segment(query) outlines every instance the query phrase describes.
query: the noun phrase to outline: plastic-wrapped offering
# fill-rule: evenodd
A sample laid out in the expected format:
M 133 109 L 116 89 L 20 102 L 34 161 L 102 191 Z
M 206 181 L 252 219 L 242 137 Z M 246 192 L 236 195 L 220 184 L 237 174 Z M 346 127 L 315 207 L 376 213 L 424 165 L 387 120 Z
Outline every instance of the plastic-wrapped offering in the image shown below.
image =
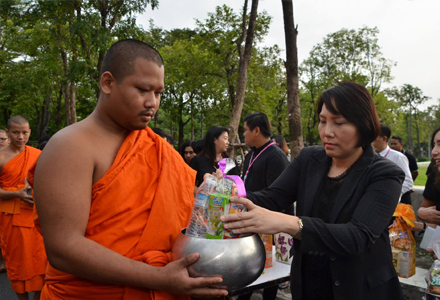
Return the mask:
M 227 214 L 239 212 L 245 210 L 244 206 L 240 204 L 231 204 L 229 200 L 230 196 L 246 196 L 243 182 L 239 176 L 231 176 L 225 175 L 220 179 L 213 175 L 204 180 L 198 190 L 196 196 L 191 219 L 187 227 L 186 235 L 194 237 L 213 239 L 219 239 L 238 238 L 240 235 L 235 235 L 228 230 L 224 229 L 223 224 L 220 220 L 220 216 Z M 219 162 L 220 170 L 225 173 L 236 165 L 232 159 L 224 159 Z
M 215 192 L 215 188 L 217 184 L 215 176 L 212 176 L 215 178 L 209 178 L 204 181 L 200 186 L 197 191 L 191 219 L 187 227 L 186 234 L 188 236 L 205 238 L 207 229 L 208 219 L 208 213 L 209 195 Z
M 427 296 L 430 295 L 432 299 L 438 299 L 434 297 L 440 295 L 440 260 L 436 259 L 433 263 L 427 274 L 425 279 L 427 283 L 428 287 L 428 292 Z M 440 257 L 440 243 L 436 243 L 432 245 L 432 249 L 437 257 Z M 434 295 L 436 296 L 431 296 Z
M 411 232 L 411 228 L 414 227 L 415 215 L 412 206 L 407 204 L 399 203 L 394 214 L 396 218 L 393 224 L 389 230 L 389 234 L 392 251 L 393 261 L 397 273 L 399 277 L 407 278 L 413 276 L 415 273 L 415 266 L 416 242 Z

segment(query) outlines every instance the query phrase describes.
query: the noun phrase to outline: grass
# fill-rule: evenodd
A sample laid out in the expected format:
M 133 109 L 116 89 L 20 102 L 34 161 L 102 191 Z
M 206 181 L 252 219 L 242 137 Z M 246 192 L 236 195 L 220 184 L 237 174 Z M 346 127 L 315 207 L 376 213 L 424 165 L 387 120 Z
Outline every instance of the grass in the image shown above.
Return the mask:
M 427 167 L 418 167 L 419 173 L 415 181 L 414 180 L 414 185 L 421 186 L 425 186 L 427 179 L 426 170 L 427 172 Z

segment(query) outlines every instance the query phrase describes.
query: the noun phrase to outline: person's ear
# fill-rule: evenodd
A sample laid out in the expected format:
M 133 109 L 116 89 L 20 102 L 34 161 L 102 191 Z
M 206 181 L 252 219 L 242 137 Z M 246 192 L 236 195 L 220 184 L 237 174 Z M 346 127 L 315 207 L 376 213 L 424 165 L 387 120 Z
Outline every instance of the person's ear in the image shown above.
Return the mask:
M 116 81 L 112 74 L 108 71 L 105 71 L 101 76 L 100 83 L 100 87 L 103 94 L 109 95 L 113 86 L 116 82 Z
M 257 137 L 261 132 L 261 131 L 259 127 L 257 125 L 254 129 L 254 133 Z

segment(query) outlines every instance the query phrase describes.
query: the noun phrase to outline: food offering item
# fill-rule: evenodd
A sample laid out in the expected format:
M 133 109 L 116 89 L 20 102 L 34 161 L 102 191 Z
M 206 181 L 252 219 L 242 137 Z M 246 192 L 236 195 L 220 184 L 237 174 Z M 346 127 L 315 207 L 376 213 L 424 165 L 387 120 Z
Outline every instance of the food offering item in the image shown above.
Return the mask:
M 264 244 L 266 252 L 266 259 L 265 268 L 271 268 L 273 265 L 272 255 L 273 245 L 273 235 L 262 234 L 260 235 Z
M 193 207 L 192 216 L 189 223 L 187 227 L 186 234 L 193 237 L 206 238 L 206 234 L 208 221 L 208 215 L 209 195 L 215 191 L 216 183 L 215 177 L 206 179 L 199 187 L 195 198 L 195 202 Z
M 209 196 L 208 217 L 208 225 L 207 229 L 206 238 L 211 239 L 223 239 L 224 235 L 224 231 L 223 222 L 220 221 L 220 216 L 227 214 L 229 211 L 230 202 L 229 201 L 229 196 L 224 195 L 220 194 L 212 194 Z
M 393 257 L 393 263 L 396 269 L 398 276 L 404 278 L 409 278 L 415 274 L 415 264 L 416 242 L 411 232 L 411 228 L 414 227 L 415 215 L 412 206 L 407 204 L 399 203 L 394 214 L 396 218 L 389 230 L 389 234 Z
M 230 203 L 229 208 L 229 214 L 232 214 L 244 211 L 246 211 L 246 209 L 242 204 Z M 224 231 L 224 239 L 231 239 L 238 238 L 241 236 L 238 234 L 232 234 L 234 233 L 230 230 L 226 229 Z
M 428 293 L 435 295 L 440 295 L 440 260 L 435 260 L 430 269 L 427 275 L 426 282 L 427 280 L 428 288 Z
M 229 197 L 234 196 L 245 197 L 246 195 L 244 184 L 240 177 L 235 175 L 223 175 L 228 171 L 224 171 L 235 166 L 234 161 L 230 159 L 224 159 L 219 162 L 220 171 L 222 171 L 223 177 L 219 178 L 213 175 L 206 178 L 197 191 L 193 208 L 192 216 L 185 232 L 186 236 L 211 239 L 231 239 L 238 238 L 241 236 L 234 234 L 229 230 L 225 230 L 220 218 L 223 215 L 241 212 L 247 209 L 241 204 L 230 204 Z

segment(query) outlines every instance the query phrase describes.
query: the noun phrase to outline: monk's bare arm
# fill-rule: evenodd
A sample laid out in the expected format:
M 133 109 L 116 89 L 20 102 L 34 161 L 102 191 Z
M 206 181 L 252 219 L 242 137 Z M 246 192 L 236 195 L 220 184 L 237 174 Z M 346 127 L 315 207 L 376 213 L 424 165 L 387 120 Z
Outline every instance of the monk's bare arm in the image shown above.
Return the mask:
M 190 278 L 186 269 L 187 265 L 197 260 L 197 255 L 187 257 L 181 260 L 173 262 L 162 268 L 154 267 L 125 257 L 91 240 L 84 237 L 90 211 L 92 188 L 92 183 L 95 161 L 93 157 L 93 143 L 88 143 L 77 137 L 65 136 L 61 135 L 52 137 L 50 145 L 46 147 L 38 162 L 34 182 L 34 194 L 48 258 L 51 265 L 59 270 L 92 280 L 101 282 L 142 287 L 150 289 L 165 290 L 177 294 L 205 296 L 218 296 L 225 295 L 226 291 L 206 287 L 220 281 L 218 278 Z

